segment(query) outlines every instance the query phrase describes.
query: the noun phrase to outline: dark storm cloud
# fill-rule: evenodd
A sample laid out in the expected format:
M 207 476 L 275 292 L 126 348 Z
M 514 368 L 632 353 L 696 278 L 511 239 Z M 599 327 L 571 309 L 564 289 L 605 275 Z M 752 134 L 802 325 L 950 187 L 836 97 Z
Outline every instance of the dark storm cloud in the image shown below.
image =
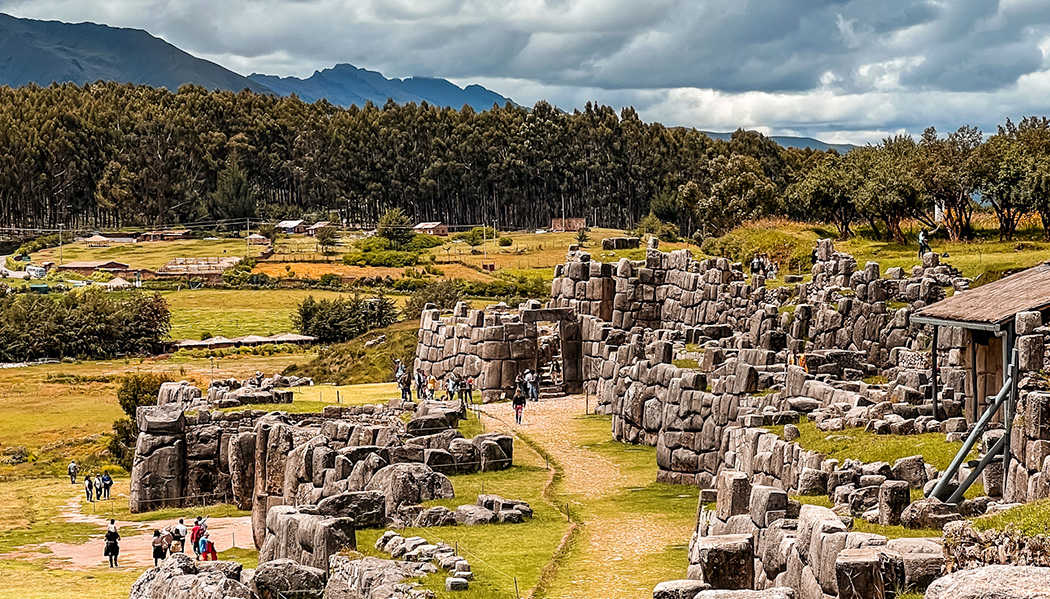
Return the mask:
M 777 131 L 830 132 L 870 139 L 884 133 L 934 124 L 945 130 L 971 121 L 989 130 L 1006 115 L 1047 111 L 1041 100 L 1050 92 L 1050 2 L 1039 0 L 272 0 L 0 0 L 0 10 L 22 16 L 143 28 L 191 52 L 237 71 L 303 76 L 344 61 L 392 76 L 429 75 L 451 78 L 461 84 L 480 82 L 527 105 L 544 97 L 568 109 L 588 101 L 637 105 L 645 118 L 709 128 L 759 127 Z

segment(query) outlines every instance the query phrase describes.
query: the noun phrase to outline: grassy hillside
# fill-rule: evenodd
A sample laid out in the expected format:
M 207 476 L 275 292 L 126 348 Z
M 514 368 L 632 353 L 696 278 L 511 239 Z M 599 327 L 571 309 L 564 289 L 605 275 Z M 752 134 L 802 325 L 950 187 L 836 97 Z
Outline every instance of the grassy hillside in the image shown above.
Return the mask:
M 353 340 L 321 351 L 319 355 L 308 363 L 289 366 L 284 373 L 312 377 L 316 382 L 331 383 L 338 385 L 353 385 L 365 383 L 393 382 L 394 359 L 400 358 L 410 367 L 415 355 L 417 339 L 418 323 L 414 321 L 405 321 L 384 328 L 372 331 Z M 382 335 L 386 336 L 385 342 L 367 349 L 364 344 Z

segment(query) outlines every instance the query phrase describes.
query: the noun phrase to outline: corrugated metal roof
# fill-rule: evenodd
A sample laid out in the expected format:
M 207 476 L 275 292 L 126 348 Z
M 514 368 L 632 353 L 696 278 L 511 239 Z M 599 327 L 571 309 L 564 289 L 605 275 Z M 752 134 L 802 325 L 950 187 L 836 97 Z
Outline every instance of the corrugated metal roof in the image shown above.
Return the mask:
M 999 324 L 1009 320 L 1019 312 L 1037 310 L 1050 306 L 1050 264 L 1044 263 L 1021 272 L 970 290 L 961 292 L 917 311 L 914 316 L 974 323 Z

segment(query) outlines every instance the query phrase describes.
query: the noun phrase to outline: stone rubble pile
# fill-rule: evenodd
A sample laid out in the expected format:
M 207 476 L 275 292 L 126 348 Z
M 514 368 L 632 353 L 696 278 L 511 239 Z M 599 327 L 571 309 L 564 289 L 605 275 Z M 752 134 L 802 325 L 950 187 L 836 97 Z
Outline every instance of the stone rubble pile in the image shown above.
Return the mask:
M 391 555 L 394 560 L 400 559 L 409 562 L 431 563 L 450 574 L 445 581 L 445 591 L 466 591 L 469 587 L 469 582 L 473 580 L 474 576 L 468 560 L 457 554 L 455 548 L 445 543 L 432 544 L 427 542 L 423 537 L 404 537 L 393 531 L 387 531 L 376 541 L 375 548 Z

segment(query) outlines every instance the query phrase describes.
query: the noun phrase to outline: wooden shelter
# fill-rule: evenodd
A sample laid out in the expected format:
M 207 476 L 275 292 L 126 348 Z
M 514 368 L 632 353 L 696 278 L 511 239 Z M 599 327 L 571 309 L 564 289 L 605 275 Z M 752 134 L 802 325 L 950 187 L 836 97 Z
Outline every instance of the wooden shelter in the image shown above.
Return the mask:
M 1037 266 L 969 291 L 961 292 L 917 311 L 911 318 L 911 323 L 933 325 L 931 357 L 931 376 L 934 417 L 937 418 L 938 372 L 938 337 L 941 327 L 955 327 L 963 330 L 969 337 L 964 364 L 969 362 L 971 393 L 966 409 L 967 419 L 976 424 L 952 464 L 942 477 L 932 495 L 952 503 L 958 501 L 988 463 L 1002 459 L 1004 472 L 1009 472 L 1010 442 L 1017 399 L 1018 367 L 1016 317 L 1019 312 L 1039 311 L 1045 313 L 1050 310 L 1050 264 L 1044 263 Z M 973 447 L 994 419 L 1005 424 L 1005 434 L 986 454 L 956 491 L 948 497 L 949 483 Z

